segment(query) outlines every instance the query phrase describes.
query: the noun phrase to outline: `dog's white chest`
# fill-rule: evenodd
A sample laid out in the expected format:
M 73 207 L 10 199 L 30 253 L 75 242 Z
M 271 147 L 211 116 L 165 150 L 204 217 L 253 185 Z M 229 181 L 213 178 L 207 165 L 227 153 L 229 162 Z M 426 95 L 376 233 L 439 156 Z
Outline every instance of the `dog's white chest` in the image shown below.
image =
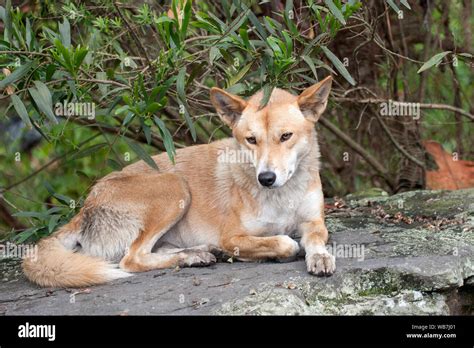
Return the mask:
M 243 226 L 249 234 L 263 236 L 268 235 L 289 234 L 295 231 L 301 223 L 321 217 L 322 212 L 323 196 L 321 189 L 310 192 L 303 192 L 293 191 L 294 195 L 286 195 L 277 197 L 277 199 L 266 199 L 259 202 L 261 207 L 257 210 L 247 210 L 241 216 L 241 221 Z
M 299 202 L 289 200 L 288 202 L 276 202 L 268 201 L 263 203 L 258 211 L 250 211 L 243 214 L 241 218 L 243 226 L 250 234 L 257 235 L 268 235 L 289 234 L 298 228 L 298 218 L 297 214 Z

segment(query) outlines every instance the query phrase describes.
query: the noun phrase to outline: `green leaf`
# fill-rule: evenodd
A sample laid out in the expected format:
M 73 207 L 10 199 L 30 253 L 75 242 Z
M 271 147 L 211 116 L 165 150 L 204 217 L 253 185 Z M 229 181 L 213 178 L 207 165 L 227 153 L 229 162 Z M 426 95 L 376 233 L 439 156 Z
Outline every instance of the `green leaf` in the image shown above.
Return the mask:
M 32 129 L 32 124 L 31 122 L 27 111 L 26 108 L 21 100 L 17 95 L 14 94 L 10 96 L 14 107 L 17 113 L 28 128 Z
M 178 96 L 179 96 L 182 102 L 185 102 L 186 100 L 185 88 L 186 68 L 184 67 L 182 68 L 181 68 L 178 74 L 176 83 Z
M 155 20 L 154 21 L 155 24 L 164 23 L 174 23 L 174 21 L 170 18 L 167 16 L 165 15 L 160 17 Z
M 183 39 L 184 39 L 186 35 L 189 22 L 192 15 L 192 9 L 191 4 L 192 6 L 192 1 L 187 1 L 186 0 L 185 5 L 183 12 L 183 19 L 181 25 L 181 34 Z
M 226 91 L 233 94 L 239 94 L 244 93 L 247 89 L 245 84 L 243 83 L 238 83 L 230 87 L 226 88 Z
M 229 1 L 225 0 L 220 0 L 220 3 L 224 10 L 225 16 L 228 20 L 231 17 L 233 12 L 234 12 L 235 8 L 233 6 L 229 6 L 231 5 Z M 232 8 L 232 13 L 231 11 Z
M 220 18 L 211 12 L 207 12 L 209 13 L 206 13 L 206 18 L 208 18 L 214 22 L 217 29 L 218 27 L 221 32 L 225 31 L 226 25 L 223 21 L 219 19 Z
M 270 34 L 271 35 L 276 36 L 278 35 L 276 31 L 275 30 L 275 25 L 273 24 L 273 20 L 269 17 L 265 16 L 264 18 L 263 16 L 263 23 L 267 29 Z
M 213 62 L 217 59 L 222 56 L 217 46 L 212 46 L 209 53 L 209 61 L 210 65 L 213 65 Z
M 418 73 L 420 73 L 436 65 L 436 66 L 441 62 L 444 57 L 448 55 L 452 51 L 446 51 L 437 54 L 432 57 L 426 62 L 425 62 L 417 72 Z
M 286 57 L 289 58 L 291 57 L 293 50 L 293 42 L 291 38 L 287 32 L 283 30 L 282 35 L 285 39 L 286 53 Z
M 26 20 L 25 33 L 26 43 L 28 50 L 31 50 L 33 44 L 32 41 L 32 37 L 35 35 L 32 35 L 31 25 L 28 17 Z
M 281 42 L 282 41 L 275 37 L 268 37 L 266 41 L 273 52 L 277 54 L 277 55 L 282 53 L 281 46 L 280 48 L 279 42 Z
M 49 193 L 52 195 L 56 194 L 55 193 L 54 189 L 49 182 L 46 181 L 42 184 L 44 185 L 48 192 Z
M 13 216 L 18 217 L 28 217 L 40 219 L 44 219 L 48 217 L 50 215 L 46 213 L 35 212 L 31 211 L 32 212 L 20 212 L 12 214 Z
M 68 49 L 64 47 L 60 40 L 56 39 L 55 38 L 54 43 L 55 46 L 58 53 L 57 55 L 53 50 L 53 55 L 56 60 L 64 67 L 70 72 L 73 73 L 74 71 L 74 67 L 72 61 L 71 55 Z
M 193 141 L 196 141 L 197 137 L 195 127 L 193 122 L 186 107 L 184 109 L 184 117 L 187 125 L 190 130 Z
M 76 70 L 79 68 L 82 63 L 88 52 L 88 49 L 84 47 L 77 47 L 74 54 L 74 66 Z
M 149 127 L 151 127 L 153 124 L 153 120 L 152 122 L 151 118 L 145 118 L 145 121 L 144 119 L 143 124 Z
M 106 143 L 100 143 L 91 146 L 84 149 L 82 149 L 72 155 L 71 158 L 75 160 L 89 156 L 91 154 L 95 153 L 105 146 L 109 145 Z
M 37 89 L 46 102 L 47 100 L 48 108 L 49 106 L 52 110 L 52 97 L 50 92 L 47 86 L 42 82 L 37 80 L 38 81 L 34 81 L 34 83 Z
M 75 201 L 73 199 L 65 195 L 60 194 L 58 193 L 54 193 L 53 196 L 54 197 L 59 201 L 64 204 L 68 206 L 71 204 L 71 201 Z
M 23 65 L 18 68 L 9 75 L 4 78 L 4 79 L 0 81 L 0 89 L 2 89 L 6 87 L 12 83 L 20 79 L 26 75 L 34 64 L 31 60 Z
M 152 168 L 156 170 L 158 170 L 158 166 L 148 153 L 137 143 L 126 138 L 124 138 L 125 141 L 135 154 Z
M 114 160 L 109 158 L 107 161 L 107 165 L 113 169 L 113 170 L 118 171 L 122 170 L 122 166 L 118 162 Z
M 49 233 L 52 233 L 54 229 L 55 229 L 58 224 L 58 222 L 61 217 L 60 215 L 52 215 L 49 221 L 48 225 L 48 229 Z
M 238 14 L 240 15 L 236 17 L 226 29 L 227 35 L 232 34 L 238 29 L 242 26 L 242 25 L 247 19 L 247 15 L 250 10 L 251 9 L 247 9 L 245 12 Z
M 314 63 L 310 57 L 306 56 L 302 56 L 302 58 L 310 68 L 315 78 L 317 78 L 316 68 L 315 67 Z
M 262 108 L 266 106 L 271 96 L 274 86 L 270 85 L 271 84 L 266 84 L 263 88 L 263 97 L 260 103 L 260 108 Z
M 154 116 L 153 119 L 155 123 L 158 127 L 160 131 L 167 154 L 170 160 L 174 163 L 174 158 L 176 151 L 171 133 L 169 131 L 163 121 L 156 116 Z
M 252 24 L 254 25 L 257 31 L 257 32 L 262 39 L 265 40 L 267 37 L 268 36 L 265 30 L 256 16 L 252 11 L 249 11 L 247 15 Z M 247 7 L 246 10 L 248 9 Z
M 129 111 L 121 124 L 125 126 L 129 124 L 136 115 L 136 114 L 130 111 Z M 128 105 L 124 106 L 128 108 Z
M 65 208 L 63 207 L 56 206 L 47 210 L 47 214 L 51 216 L 53 214 L 60 212 Z M 50 194 L 54 194 L 54 190 L 53 192 Z
M 397 14 L 400 10 L 393 0 L 386 0 L 386 1 L 393 10 L 394 10 Z
M 354 86 L 356 83 L 341 61 L 326 47 L 325 46 L 321 46 L 321 48 L 325 54 L 328 59 L 332 62 L 334 66 L 349 83 Z
M 249 50 L 254 50 L 254 48 L 249 40 L 249 38 L 246 27 L 245 26 L 239 30 L 240 37 L 241 37 L 244 43 L 245 47 Z
M 230 78 L 228 87 L 232 86 L 241 80 L 247 73 L 250 69 L 253 64 L 253 61 L 245 66 L 235 75 Z
M 338 7 L 336 6 L 332 0 L 324 0 L 324 1 L 326 5 L 334 16 L 335 17 L 336 17 L 341 24 L 346 25 L 346 22 L 342 13 Z
M 4 40 L 10 43 L 11 43 L 12 37 L 12 29 L 11 12 L 12 8 L 11 4 L 11 0 L 7 0 L 4 13 L 5 13 L 4 18 Z
M 55 64 L 49 64 L 46 68 L 46 75 L 45 77 L 46 81 L 51 81 L 52 78 L 57 69 L 57 65 Z
M 294 10 L 293 0 L 287 0 L 285 4 L 285 8 L 284 15 L 285 22 L 290 30 L 291 33 L 295 35 L 299 35 L 298 29 L 294 22 Z M 290 15 L 291 12 L 293 15 Z
M 196 141 L 197 135 L 196 136 L 196 131 L 192 120 L 189 115 L 186 101 L 185 86 L 186 68 L 184 67 L 179 71 L 176 83 L 178 96 L 181 103 L 183 104 L 184 108 L 184 117 L 192 136 L 193 140 Z
M 157 111 L 162 108 L 162 107 L 163 106 L 156 102 L 153 102 L 148 105 L 147 106 L 145 113 L 152 113 L 152 114 L 156 112 Z M 149 125 L 151 124 L 146 124 Z
M 37 89 L 33 88 L 27 88 L 31 96 L 39 110 L 45 114 L 49 120 L 55 124 L 59 123 L 58 122 L 52 110 L 51 96 L 48 89 L 47 94 L 43 89 L 41 92 Z M 39 81 L 35 81 L 35 83 L 37 82 Z
M 129 103 L 130 105 L 123 105 L 119 107 L 115 110 L 115 115 L 119 115 L 130 109 L 131 102 Z M 128 103 L 127 99 L 126 101 L 125 98 L 125 97 L 123 97 L 124 101 Z
M 148 122 L 146 121 L 152 122 L 148 119 L 144 121 L 141 120 L 142 122 L 141 126 L 143 131 L 148 145 L 152 144 L 151 143 L 151 129 L 149 125 L 147 124 Z
M 70 48 L 71 44 L 70 24 L 67 18 L 64 18 L 64 19 L 63 23 L 59 23 L 58 25 L 62 44 L 67 48 Z
M 409 4 L 407 0 L 400 0 L 401 5 L 402 4 L 407 8 L 411 10 L 411 6 Z
M 31 227 L 33 228 L 29 228 L 23 231 L 14 237 L 14 242 L 20 244 L 24 242 L 28 239 L 40 229 L 41 228 L 35 227 Z

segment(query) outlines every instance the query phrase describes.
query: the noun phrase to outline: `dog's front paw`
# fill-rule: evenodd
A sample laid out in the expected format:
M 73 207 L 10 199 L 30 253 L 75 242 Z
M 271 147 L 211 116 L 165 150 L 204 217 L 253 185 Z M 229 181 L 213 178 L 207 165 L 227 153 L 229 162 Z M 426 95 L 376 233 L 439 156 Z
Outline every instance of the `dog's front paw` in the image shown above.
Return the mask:
M 290 237 L 286 235 L 281 235 L 283 236 L 277 236 L 279 237 L 281 242 L 280 245 L 281 248 L 280 257 L 276 258 L 281 262 L 286 262 L 293 261 L 296 257 L 298 254 L 300 250 L 299 243 L 294 240 Z
M 306 262 L 308 273 L 319 276 L 329 276 L 334 273 L 336 268 L 335 257 L 326 251 L 326 252 L 317 253 L 306 255 Z

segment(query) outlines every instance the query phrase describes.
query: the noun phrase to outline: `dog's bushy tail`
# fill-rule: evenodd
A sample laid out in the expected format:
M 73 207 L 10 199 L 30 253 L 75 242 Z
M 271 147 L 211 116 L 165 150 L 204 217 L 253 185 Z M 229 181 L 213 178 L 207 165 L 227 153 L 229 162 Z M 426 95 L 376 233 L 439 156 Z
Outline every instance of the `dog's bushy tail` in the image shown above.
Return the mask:
M 68 224 L 64 226 L 51 236 L 40 241 L 34 249 L 30 251 L 23 261 L 23 270 L 27 278 L 31 281 L 43 287 L 83 287 L 105 283 L 112 280 L 129 276 L 130 274 L 122 270 L 116 268 L 111 264 L 99 258 L 76 252 L 72 249 L 77 243 L 77 239 L 80 232 L 79 227 L 79 222 L 80 216 L 78 215 Z

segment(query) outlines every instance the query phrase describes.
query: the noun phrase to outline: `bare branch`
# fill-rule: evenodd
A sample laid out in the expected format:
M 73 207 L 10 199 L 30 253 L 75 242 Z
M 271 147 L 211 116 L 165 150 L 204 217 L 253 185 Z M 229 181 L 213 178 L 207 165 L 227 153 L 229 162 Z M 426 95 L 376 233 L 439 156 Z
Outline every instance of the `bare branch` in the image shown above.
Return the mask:
M 458 113 L 468 118 L 472 121 L 474 121 L 474 115 L 464 110 L 451 105 L 444 104 L 430 103 L 419 103 L 420 108 L 425 109 L 436 109 L 447 110 Z M 369 98 L 365 99 L 347 98 L 342 98 L 336 97 L 332 100 L 343 102 L 348 102 L 366 104 L 378 104 L 383 103 L 388 101 L 384 99 Z

